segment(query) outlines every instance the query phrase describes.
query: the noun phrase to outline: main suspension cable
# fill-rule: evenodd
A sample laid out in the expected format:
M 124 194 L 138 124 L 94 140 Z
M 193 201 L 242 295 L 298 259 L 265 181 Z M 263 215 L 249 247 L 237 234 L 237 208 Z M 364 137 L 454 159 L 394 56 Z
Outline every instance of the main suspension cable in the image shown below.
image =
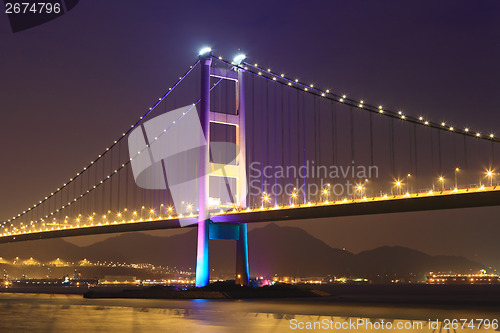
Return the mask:
M 10 224 L 15 220 L 23 216 L 28 212 L 38 207 L 44 203 L 72 183 L 79 177 L 87 171 L 94 163 L 98 161 L 102 158 L 119 143 L 122 139 L 139 125 L 143 122 L 143 121 L 174 89 L 192 72 L 195 67 L 199 64 L 200 60 L 197 60 L 189 69 L 184 75 L 180 77 L 178 81 L 161 97 L 159 99 L 146 113 L 137 120 L 135 124 L 132 124 L 130 128 L 126 131 L 118 138 L 108 147 L 93 161 L 85 167 L 72 178 L 71 178 L 65 183 L 55 191 L 45 197 L 45 199 L 41 200 L 37 203 L 36 203 L 31 207 L 8 220 L 3 222 L 4 225 L 8 223 Z

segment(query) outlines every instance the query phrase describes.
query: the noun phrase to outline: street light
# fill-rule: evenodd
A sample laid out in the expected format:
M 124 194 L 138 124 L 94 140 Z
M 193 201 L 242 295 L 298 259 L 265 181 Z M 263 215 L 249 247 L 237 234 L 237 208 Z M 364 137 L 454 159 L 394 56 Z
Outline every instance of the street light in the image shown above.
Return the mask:
M 246 56 L 245 54 L 239 54 L 234 58 L 233 62 L 237 65 L 239 65 L 245 60 Z
M 270 196 L 265 192 L 263 192 L 262 201 L 262 207 L 263 209 L 266 205 L 266 203 L 270 202 Z
M 444 191 L 444 177 L 440 176 L 439 179 L 439 180 L 441 183 L 442 191 Z
M 406 178 L 407 188 L 407 193 L 411 192 L 410 191 L 410 180 L 409 180 L 411 176 L 411 175 L 412 174 L 408 173 Z
M 363 196 L 363 192 L 364 188 L 363 185 L 359 184 L 358 184 L 356 188 L 356 191 L 359 192 L 360 198 L 364 197 Z
M 400 194 L 401 186 L 402 184 L 400 180 L 397 180 L 395 183 L 396 188 L 397 186 L 397 193 Z
M 297 195 L 297 190 L 298 189 L 294 188 L 291 194 L 291 204 L 293 207 L 296 203 Z
M 458 188 L 457 183 L 457 175 L 460 170 L 457 166 L 455 169 L 455 189 L 456 189 Z
M 492 186 L 493 171 L 489 170 L 488 170 L 486 174 L 487 174 L 487 175 L 490 179 L 490 186 Z
M 203 56 L 209 54 L 211 54 L 212 50 L 210 47 L 203 47 L 199 52 L 199 56 Z
M 323 194 L 326 202 L 327 201 L 329 200 L 329 184 L 328 184 L 324 186 L 323 189 Z

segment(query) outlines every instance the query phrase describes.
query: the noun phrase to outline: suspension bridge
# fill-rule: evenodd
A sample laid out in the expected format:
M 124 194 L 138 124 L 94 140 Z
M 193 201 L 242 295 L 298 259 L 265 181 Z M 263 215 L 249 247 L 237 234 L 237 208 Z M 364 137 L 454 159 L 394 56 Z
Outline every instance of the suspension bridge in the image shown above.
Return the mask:
M 231 61 L 215 55 L 208 48 L 201 51 L 198 60 L 127 129 L 122 132 L 91 161 L 44 197 L 1 224 L 0 243 L 16 242 L 48 238 L 187 227 L 198 227 L 196 286 L 203 286 L 209 283 L 208 240 L 236 240 L 237 261 L 235 279 L 238 284 L 247 284 L 249 277 L 247 238 L 247 223 L 375 214 L 499 205 L 500 189 L 496 176 L 495 152 L 500 140 L 495 135 L 448 122 L 436 121 L 423 110 L 413 113 L 373 104 L 345 93 L 330 91 L 248 61 L 243 54 Z

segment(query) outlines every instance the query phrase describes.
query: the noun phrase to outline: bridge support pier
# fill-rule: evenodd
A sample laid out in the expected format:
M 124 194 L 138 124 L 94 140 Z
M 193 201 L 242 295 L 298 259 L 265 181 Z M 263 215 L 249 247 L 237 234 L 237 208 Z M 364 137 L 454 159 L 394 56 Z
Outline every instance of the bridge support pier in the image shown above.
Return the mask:
M 209 281 L 209 210 L 209 153 L 210 131 L 210 78 L 211 52 L 200 55 L 201 69 L 201 104 L 199 117 L 203 133 L 203 137 L 200 143 L 200 150 L 198 176 L 199 181 L 198 190 L 198 207 L 199 205 L 198 224 L 197 257 L 196 276 L 196 287 L 202 287 L 208 285 Z
M 236 274 L 235 283 L 243 286 L 249 284 L 249 272 L 248 253 L 247 230 L 247 223 L 240 223 L 239 226 L 239 236 L 236 242 Z
M 196 287 L 203 287 L 209 284 L 209 219 L 204 221 L 199 221 L 197 229 L 198 229 L 197 245 L 197 254 L 195 283 Z
M 209 240 L 236 240 L 236 262 L 235 283 L 239 285 L 248 285 L 249 281 L 248 247 L 247 238 L 247 223 L 210 223 L 209 232 Z M 197 271 L 198 273 L 198 266 Z M 208 266 L 207 271 L 208 273 Z

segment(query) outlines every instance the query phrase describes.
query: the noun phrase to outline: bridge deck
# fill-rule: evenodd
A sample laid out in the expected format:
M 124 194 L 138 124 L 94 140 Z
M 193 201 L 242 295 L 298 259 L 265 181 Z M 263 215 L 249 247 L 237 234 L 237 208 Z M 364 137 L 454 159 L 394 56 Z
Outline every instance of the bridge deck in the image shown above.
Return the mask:
M 212 216 L 211 221 L 218 223 L 250 223 L 338 217 L 377 214 L 399 213 L 404 212 L 480 207 L 500 205 L 500 188 L 492 187 L 482 190 L 474 189 L 454 191 L 438 191 L 433 193 L 404 195 L 338 201 L 326 203 L 310 204 L 291 207 L 265 208 L 226 213 Z M 15 234 L 0 236 L 0 243 L 5 243 L 41 239 L 124 232 L 179 228 L 182 227 L 178 218 L 141 221 L 100 224 L 90 226 L 55 228 L 48 230 Z M 196 217 L 190 217 L 192 224 L 196 223 Z
M 325 204 L 303 205 L 299 207 L 280 209 L 269 209 L 237 213 L 235 214 L 224 214 L 213 216 L 211 221 L 218 222 L 242 222 L 246 223 L 257 222 L 265 222 L 291 220 L 325 218 L 331 217 L 354 216 L 376 214 L 381 214 L 449 209 L 493 206 L 500 205 L 500 190 L 488 191 L 448 194 L 426 195 L 415 196 L 411 198 L 402 198 L 405 196 L 395 196 L 380 200 L 376 198 L 365 200 L 354 200 L 332 204 Z

